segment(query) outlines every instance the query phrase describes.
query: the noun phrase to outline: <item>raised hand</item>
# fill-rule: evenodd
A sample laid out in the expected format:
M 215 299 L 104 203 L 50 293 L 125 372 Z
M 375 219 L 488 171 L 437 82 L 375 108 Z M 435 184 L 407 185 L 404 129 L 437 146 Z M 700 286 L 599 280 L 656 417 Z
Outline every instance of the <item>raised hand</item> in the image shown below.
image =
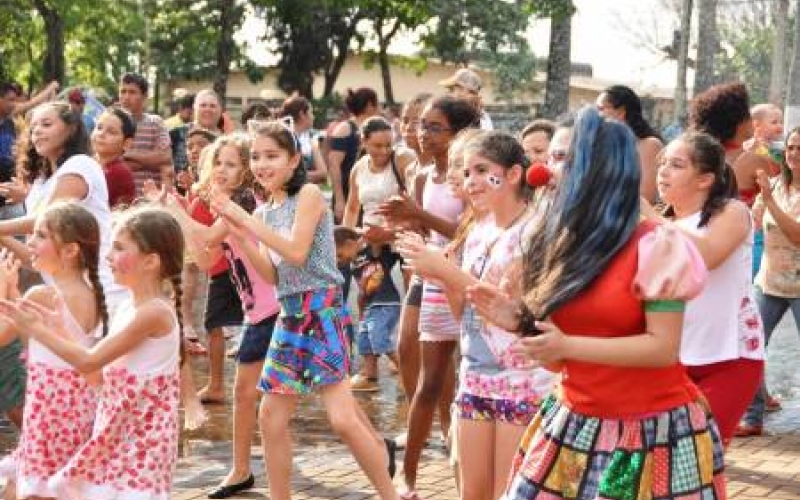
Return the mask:
M 444 254 L 439 248 L 428 246 L 419 234 L 411 232 L 402 232 L 396 240 L 396 250 L 403 256 L 406 266 L 412 269 L 417 273 L 428 278 L 432 277 L 437 278 L 443 270 L 447 268 L 447 259 Z
M 0 251 L 0 290 L 5 292 L 4 298 L 11 299 L 16 299 L 19 295 L 19 291 L 18 287 L 19 281 L 19 271 L 21 264 L 11 251 L 3 247 Z
M 485 282 L 480 282 L 473 285 L 468 286 L 466 290 L 466 297 L 473 305 L 480 316 L 487 322 L 495 325 L 507 331 L 514 331 L 519 327 L 520 304 L 505 293 L 496 285 Z

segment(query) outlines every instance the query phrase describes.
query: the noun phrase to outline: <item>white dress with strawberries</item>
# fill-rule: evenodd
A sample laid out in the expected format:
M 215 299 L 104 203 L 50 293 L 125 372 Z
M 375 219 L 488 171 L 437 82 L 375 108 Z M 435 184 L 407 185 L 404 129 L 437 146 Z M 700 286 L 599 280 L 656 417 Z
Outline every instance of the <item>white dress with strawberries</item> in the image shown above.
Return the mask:
M 25 498 L 29 496 L 55 497 L 56 493 L 47 481 L 68 462 L 75 453 L 89 438 L 92 432 L 99 392 L 98 388 L 89 385 L 84 377 L 69 364 L 36 340 L 29 339 L 27 367 L 28 371 L 23 418 L 24 423 L 17 448 L 0 462 L 0 477 L 16 481 L 16 498 Z M 83 330 L 65 305 L 63 305 L 66 330 L 71 339 L 86 347 L 90 347 L 96 341 L 100 326 L 88 333 Z
M 103 371 L 103 385 L 92 435 L 62 470 L 50 480 L 61 500 L 169 500 L 173 472 L 177 456 L 179 388 L 179 353 L 180 337 L 177 319 L 171 306 L 164 301 L 164 310 L 172 316 L 174 327 L 168 334 L 146 340 L 132 351 L 109 364 Z M 112 323 L 110 335 L 120 332 L 135 316 L 136 310 L 130 301 L 121 305 Z

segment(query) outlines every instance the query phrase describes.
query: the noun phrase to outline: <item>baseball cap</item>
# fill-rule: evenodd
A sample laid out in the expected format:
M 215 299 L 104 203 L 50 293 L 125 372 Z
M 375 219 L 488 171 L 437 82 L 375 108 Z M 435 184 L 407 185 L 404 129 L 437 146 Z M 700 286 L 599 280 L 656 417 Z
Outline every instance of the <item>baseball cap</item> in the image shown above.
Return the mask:
M 219 134 L 209 129 L 193 125 L 189 127 L 186 135 L 187 139 L 192 136 L 196 135 L 200 135 L 204 137 L 211 142 L 215 141 Z
M 469 91 L 477 93 L 482 89 L 482 80 L 476 72 L 466 68 L 461 68 L 456 71 L 456 73 L 449 78 L 439 81 L 439 85 L 446 87 L 460 86 Z
M 70 90 L 67 96 L 69 102 L 77 104 L 81 104 L 85 103 L 85 98 L 82 92 L 79 88 L 75 88 Z

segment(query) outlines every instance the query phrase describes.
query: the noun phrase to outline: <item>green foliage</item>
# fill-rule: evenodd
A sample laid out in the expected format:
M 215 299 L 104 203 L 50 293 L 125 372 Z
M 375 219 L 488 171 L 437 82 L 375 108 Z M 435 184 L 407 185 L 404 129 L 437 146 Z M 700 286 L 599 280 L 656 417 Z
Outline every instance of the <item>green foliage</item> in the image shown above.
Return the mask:
M 721 26 L 720 30 L 721 38 L 727 47 L 718 53 L 715 63 L 718 81 L 740 80 L 747 85 L 750 96 L 751 102 L 766 102 L 768 98 L 767 94 L 770 86 L 771 64 L 771 57 L 774 41 L 774 29 L 765 27 L 743 30 L 739 27 Z

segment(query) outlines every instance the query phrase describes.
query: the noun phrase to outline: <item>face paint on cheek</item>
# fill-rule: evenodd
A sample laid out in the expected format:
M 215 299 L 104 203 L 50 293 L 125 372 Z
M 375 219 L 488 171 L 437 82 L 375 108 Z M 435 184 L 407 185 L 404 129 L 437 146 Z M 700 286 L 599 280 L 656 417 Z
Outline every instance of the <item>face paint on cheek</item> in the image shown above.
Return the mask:
M 487 181 L 491 187 L 492 186 L 494 189 L 498 189 L 502 186 L 503 182 L 503 180 L 499 177 L 491 174 L 487 176 Z
M 134 267 L 135 261 L 135 257 L 127 252 L 121 252 L 115 260 L 115 266 L 118 272 L 127 273 L 131 272 Z

